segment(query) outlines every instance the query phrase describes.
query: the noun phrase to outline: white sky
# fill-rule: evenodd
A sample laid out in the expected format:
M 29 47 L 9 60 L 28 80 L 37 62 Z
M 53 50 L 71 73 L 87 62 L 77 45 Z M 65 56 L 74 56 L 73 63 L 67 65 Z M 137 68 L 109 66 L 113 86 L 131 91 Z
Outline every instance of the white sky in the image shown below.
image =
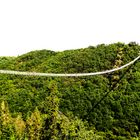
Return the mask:
M 90 45 L 96 45 L 102 43 L 108 44 L 118 42 L 123 42 L 127 43 L 131 41 L 135 41 L 140 43 L 140 0 L 0 0 L 0 56 L 10 56 L 19 55 L 28 52 L 32 50 L 45 49 L 53 50 L 57 51 L 69 49 L 75 49 L 84 47 L 88 47 Z

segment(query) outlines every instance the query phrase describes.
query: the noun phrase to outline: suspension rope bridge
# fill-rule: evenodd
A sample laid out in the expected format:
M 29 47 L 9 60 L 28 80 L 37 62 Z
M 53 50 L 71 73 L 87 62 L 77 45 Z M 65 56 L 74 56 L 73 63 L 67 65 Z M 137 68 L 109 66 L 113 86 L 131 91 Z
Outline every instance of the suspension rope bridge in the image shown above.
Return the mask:
M 100 75 L 109 73 L 117 71 L 126 68 L 124 67 L 129 67 L 127 66 L 131 65 L 137 61 L 140 57 L 140 53 L 139 52 L 139 56 L 135 58 L 135 59 L 128 63 L 120 67 L 109 70 L 101 71 L 102 72 L 87 73 L 75 73 L 69 74 L 61 73 L 63 74 L 57 73 L 59 74 L 55 73 L 46 73 L 30 72 L 21 71 L 5 70 L 0 70 L 0 74 L 5 74 L 16 75 L 31 76 L 39 76 L 54 77 L 76 77 L 85 76 L 89 76 Z

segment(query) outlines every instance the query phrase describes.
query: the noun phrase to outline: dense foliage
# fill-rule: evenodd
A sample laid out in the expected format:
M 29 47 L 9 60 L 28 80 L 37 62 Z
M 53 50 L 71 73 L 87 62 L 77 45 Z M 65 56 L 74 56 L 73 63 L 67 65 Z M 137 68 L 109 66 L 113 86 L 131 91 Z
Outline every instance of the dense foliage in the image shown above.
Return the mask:
M 140 65 L 139 60 L 131 67 L 128 67 L 122 70 L 109 74 L 85 77 L 72 77 L 74 78 L 66 77 L 57 78 L 45 77 L 32 77 L 0 74 L 0 102 L 1 106 L 0 111 L 0 139 L 9 139 L 13 140 L 18 139 L 36 139 L 81 140 L 85 139 L 86 140 L 101 139 L 110 140 L 108 139 L 117 140 L 140 139 Z M 118 43 L 106 45 L 104 43 L 97 46 L 89 46 L 88 48 L 75 50 L 71 50 L 60 52 L 56 52 L 45 50 L 29 52 L 29 53 L 16 57 L 0 57 L 0 69 L 43 72 L 50 73 L 80 73 L 101 71 L 118 67 L 127 63 L 137 57 L 140 50 L 140 46 L 134 42 L 128 44 Z M 106 93 L 109 94 L 100 102 L 99 102 Z

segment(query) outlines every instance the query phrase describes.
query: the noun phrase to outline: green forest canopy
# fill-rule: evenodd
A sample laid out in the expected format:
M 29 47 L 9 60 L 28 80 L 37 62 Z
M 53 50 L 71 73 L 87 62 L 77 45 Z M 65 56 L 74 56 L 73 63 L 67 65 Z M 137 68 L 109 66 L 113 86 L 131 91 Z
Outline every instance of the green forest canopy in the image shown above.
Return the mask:
M 139 60 L 131 67 L 109 74 L 85 77 L 63 77 L 59 78 L 43 77 L 33 77 L 0 74 L 0 84 L 1 94 L 0 98 L 1 108 L 0 118 L 1 124 L 0 128 L 1 139 L 45 139 L 84 139 L 88 140 L 97 139 L 114 139 L 118 140 L 139 139 L 140 137 L 140 65 Z M 134 42 L 128 43 L 130 44 L 117 43 L 106 45 L 107 44 L 102 44 L 95 46 L 89 46 L 88 48 L 75 50 L 69 50 L 61 52 L 55 52 L 47 50 L 33 51 L 17 57 L 0 57 L 0 69 L 41 72 L 50 73 L 84 73 L 101 71 L 119 67 L 131 61 L 138 56 L 140 50 L 140 46 Z M 107 97 L 95 107 L 98 102 L 107 92 L 109 93 Z M 17 132 L 17 127 L 22 128 L 20 132 Z M 18 127 L 18 121 L 23 125 Z M 5 121 L 6 114 L 9 119 Z M 111 90 L 114 85 L 113 92 Z M 36 120 L 34 125 L 33 120 Z M 123 79 L 119 79 L 123 76 Z

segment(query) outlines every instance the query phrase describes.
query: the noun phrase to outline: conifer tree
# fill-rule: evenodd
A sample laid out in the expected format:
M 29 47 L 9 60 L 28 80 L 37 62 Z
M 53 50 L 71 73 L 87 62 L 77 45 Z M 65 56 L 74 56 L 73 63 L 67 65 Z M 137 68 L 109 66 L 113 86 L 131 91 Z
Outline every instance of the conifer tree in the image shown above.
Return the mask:
M 41 115 L 37 108 L 36 108 L 34 112 L 32 113 L 30 118 L 27 119 L 27 127 L 28 133 L 27 131 L 28 135 L 28 138 L 31 140 L 40 140 L 41 134 L 42 122 Z

